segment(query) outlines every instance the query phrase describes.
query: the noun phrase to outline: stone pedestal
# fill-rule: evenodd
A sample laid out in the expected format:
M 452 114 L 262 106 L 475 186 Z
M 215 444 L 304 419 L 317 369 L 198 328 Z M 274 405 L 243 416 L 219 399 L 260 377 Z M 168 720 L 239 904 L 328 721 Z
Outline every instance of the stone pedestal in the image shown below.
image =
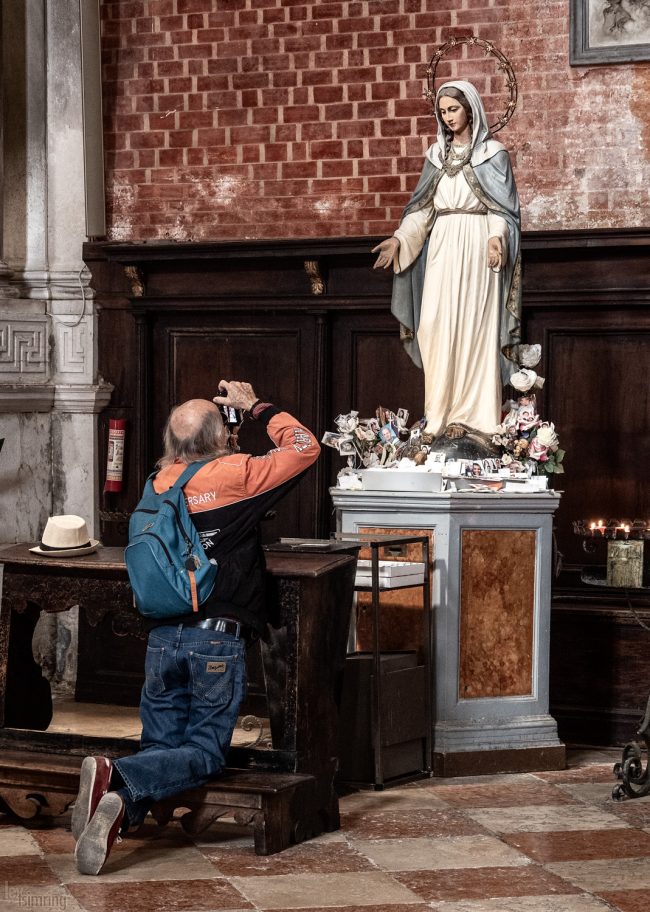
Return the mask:
M 434 692 L 433 768 L 436 775 L 445 776 L 561 768 L 565 765 L 565 746 L 558 740 L 556 721 L 548 714 L 552 529 L 552 519 L 561 497 L 557 494 L 450 493 L 446 494 L 331 490 L 341 532 L 431 530 L 432 536 L 432 573 Z

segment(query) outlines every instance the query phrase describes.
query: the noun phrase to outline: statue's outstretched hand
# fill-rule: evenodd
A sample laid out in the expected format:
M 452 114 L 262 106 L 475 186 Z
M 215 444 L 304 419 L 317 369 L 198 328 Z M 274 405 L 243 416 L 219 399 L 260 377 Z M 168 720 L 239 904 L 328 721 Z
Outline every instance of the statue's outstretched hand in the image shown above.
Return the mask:
M 499 237 L 491 237 L 488 241 L 488 266 L 496 272 L 500 271 L 503 261 L 503 255 L 501 241 Z
M 392 237 L 383 241 L 370 252 L 379 254 L 374 264 L 373 268 L 387 268 L 392 264 L 399 249 L 399 239 Z

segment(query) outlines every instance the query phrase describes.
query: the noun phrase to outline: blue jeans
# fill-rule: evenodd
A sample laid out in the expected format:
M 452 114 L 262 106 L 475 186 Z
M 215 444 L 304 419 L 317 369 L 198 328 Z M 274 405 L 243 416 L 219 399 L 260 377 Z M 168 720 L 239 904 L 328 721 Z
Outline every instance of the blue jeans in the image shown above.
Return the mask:
M 207 782 L 223 769 L 246 686 L 246 642 L 230 635 L 180 624 L 173 626 L 159 626 L 150 632 L 145 663 L 145 681 L 142 691 L 140 709 L 142 728 L 140 753 L 115 760 L 114 765 L 126 786 L 117 790 L 124 799 L 129 825 L 137 825 L 142 822 L 152 803 Z

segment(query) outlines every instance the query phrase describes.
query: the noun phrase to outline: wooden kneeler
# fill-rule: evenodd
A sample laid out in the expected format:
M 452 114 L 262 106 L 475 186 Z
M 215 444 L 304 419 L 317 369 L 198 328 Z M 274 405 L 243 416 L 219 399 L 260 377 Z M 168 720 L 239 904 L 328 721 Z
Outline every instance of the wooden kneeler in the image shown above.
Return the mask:
M 161 826 L 167 825 L 178 808 L 187 808 L 188 812 L 179 819 L 183 828 L 191 837 L 200 833 L 221 817 L 232 816 L 237 824 L 252 825 L 256 855 L 270 855 L 315 836 L 330 828 L 330 824 L 316 808 L 315 779 L 309 775 L 226 769 L 220 777 L 202 787 L 185 791 L 177 796 L 156 803 L 151 810 L 152 815 Z

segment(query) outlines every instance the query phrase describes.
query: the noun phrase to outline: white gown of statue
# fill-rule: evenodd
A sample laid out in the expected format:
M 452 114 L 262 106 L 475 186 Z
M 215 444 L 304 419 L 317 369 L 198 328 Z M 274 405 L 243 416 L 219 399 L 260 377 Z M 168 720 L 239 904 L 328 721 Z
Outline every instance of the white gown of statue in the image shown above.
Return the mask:
M 431 231 L 425 274 L 421 314 L 417 335 L 425 376 L 425 410 L 428 433 L 439 434 L 450 424 L 459 423 L 491 435 L 499 423 L 502 393 L 499 360 L 500 276 L 488 267 L 488 238 L 501 238 L 503 256 L 507 252 L 508 226 L 504 218 L 488 212 L 472 191 L 461 171 L 451 178 L 444 172 L 434 194 L 434 210 L 439 213 L 432 230 L 433 212 L 430 208 L 413 212 L 405 217 L 393 235 L 401 241 L 394 270 L 398 273 L 415 261 Z M 456 210 L 445 215 L 444 210 Z

